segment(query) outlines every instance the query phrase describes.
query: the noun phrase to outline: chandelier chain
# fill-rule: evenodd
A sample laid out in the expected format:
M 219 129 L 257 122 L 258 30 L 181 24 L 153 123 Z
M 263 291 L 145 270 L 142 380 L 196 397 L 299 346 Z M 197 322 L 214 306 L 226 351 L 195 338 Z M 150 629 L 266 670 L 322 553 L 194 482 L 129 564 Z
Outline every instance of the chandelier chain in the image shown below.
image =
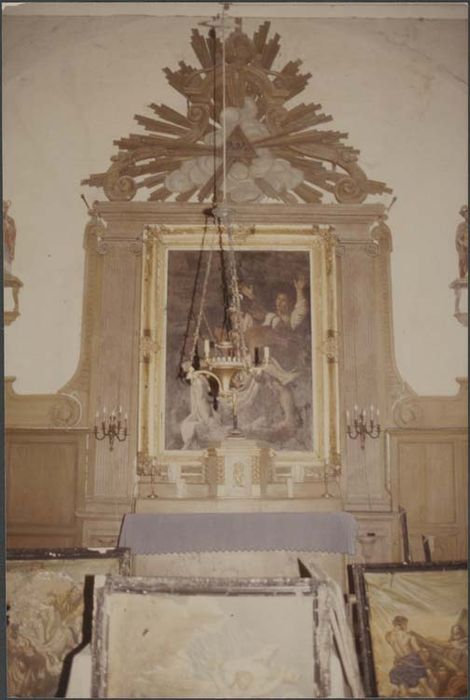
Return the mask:
M 213 250 L 212 246 L 209 252 L 208 259 L 205 271 L 202 291 L 198 314 L 196 321 L 196 325 L 193 338 L 193 342 L 191 350 L 191 360 L 195 356 L 197 345 L 199 339 L 201 323 L 204 315 L 204 310 L 207 294 L 208 284 L 212 262 Z
M 233 238 L 233 232 L 230 222 L 228 222 L 227 229 L 227 234 L 229 245 L 230 283 L 232 299 L 234 306 L 236 341 L 239 346 L 238 350 L 241 357 L 244 361 L 246 360 L 247 350 L 242 319 L 240 292 L 239 290 L 237 269 Z
M 195 320 L 194 309 L 197 292 L 201 270 L 208 225 L 208 221 L 206 216 L 205 220 L 201 245 L 199 252 L 192 292 L 190 306 L 187 319 L 179 361 L 179 370 L 180 372 L 185 359 L 187 343 L 189 343 L 191 322 Z M 192 347 L 189 359 L 192 360 L 197 342 L 197 339 Z
M 227 176 L 226 167 L 226 59 L 225 36 L 225 15 L 226 9 L 224 4 L 222 12 L 222 21 L 221 25 L 222 33 L 222 137 L 223 141 L 222 146 L 223 176 L 223 188 L 222 192 L 223 196 L 223 202 L 226 203 L 226 180 Z

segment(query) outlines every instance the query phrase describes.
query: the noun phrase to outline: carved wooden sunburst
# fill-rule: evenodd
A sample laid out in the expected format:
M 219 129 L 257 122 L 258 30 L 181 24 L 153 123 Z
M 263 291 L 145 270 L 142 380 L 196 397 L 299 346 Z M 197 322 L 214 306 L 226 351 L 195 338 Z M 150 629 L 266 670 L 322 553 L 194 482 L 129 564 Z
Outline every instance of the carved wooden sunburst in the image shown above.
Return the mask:
M 300 60 L 288 62 L 280 71 L 271 69 L 280 48 L 278 33 L 268 40 L 270 22 L 263 23 L 250 39 L 242 30 L 241 21 L 237 19 L 236 28 L 225 41 L 225 112 L 222 111 L 223 95 L 222 42 L 213 29 L 205 37 L 195 28 L 192 33 L 191 44 L 201 68 L 194 68 L 181 61 L 177 70 L 164 69 L 168 83 L 187 99 L 187 113 L 183 114 L 164 104 L 150 106 L 157 118 L 138 115 L 134 119 L 148 134 L 131 134 L 114 142 L 120 149 L 106 172 L 92 175 L 81 184 L 102 187 L 109 200 L 132 200 L 140 188 L 148 188 L 151 201 L 212 202 L 221 200 L 223 177 L 222 121 L 225 115 L 226 153 L 225 180 L 226 200 L 246 204 L 272 200 L 292 204 L 319 203 L 326 191 L 343 203 L 363 202 L 368 194 L 391 192 L 382 182 L 369 180 L 357 163 L 359 151 L 344 144 L 348 134 L 317 128 L 333 119 L 321 112 L 321 104 L 298 104 L 290 109 L 286 104 L 304 90 L 311 75 L 299 73 Z

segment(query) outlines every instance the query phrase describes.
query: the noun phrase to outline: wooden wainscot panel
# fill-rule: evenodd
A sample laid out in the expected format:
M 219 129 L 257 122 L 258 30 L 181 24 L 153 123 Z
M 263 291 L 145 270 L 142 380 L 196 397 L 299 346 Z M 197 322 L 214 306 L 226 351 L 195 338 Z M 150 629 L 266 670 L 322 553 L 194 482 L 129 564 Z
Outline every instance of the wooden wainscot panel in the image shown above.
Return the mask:
M 101 516 L 96 519 L 90 517 L 85 520 L 83 526 L 83 534 L 82 541 L 85 546 L 92 547 L 112 547 L 117 545 L 119 537 L 119 533 L 122 522 L 122 516 L 107 518 Z
M 61 528 L 61 534 L 57 534 L 55 530 L 49 531 L 46 527 L 36 528 L 36 532 L 32 532 L 30 526 L 26 525 L 13 525 L 7 528 L 7 539 L 8 547 L 13 548 L 29 549 L 31 550 L 43 547 L 46 541 L 49 547 L 60 548 L 66 548 L 73 547 L 78 540 L 76 534 L 75 528 Z
M 416 562 L 424 559 L 422 536 L 428 538 L 432 557 L 436 561 L 467 557 L 467 432 L 463 429 L 445 429 L 423 430 L 390 430 L 390 463 L 394 511 L 400 506 L 406 509 L 412 557 Z
M 6 432 L 7 533 L 9 546 L 35 547 L 46 546 L 68 546 L 80 542 L 77 527 L 76 511 L 82 501 L 84 488 L 87 430 L 65 430 L 49 429 L 41 430 L 13 429 Z
M 431 554 L 433 560 L 437 562 L 457 559 L 463 550 L 461 533 L 457 527 L 448 529 L 441 527 L 437 528 L 427 527 L 427 537 Z M 414 561 L 420 562 L 425 560 L 423 543 L 421 534 L 410 534 L 410 545 Z

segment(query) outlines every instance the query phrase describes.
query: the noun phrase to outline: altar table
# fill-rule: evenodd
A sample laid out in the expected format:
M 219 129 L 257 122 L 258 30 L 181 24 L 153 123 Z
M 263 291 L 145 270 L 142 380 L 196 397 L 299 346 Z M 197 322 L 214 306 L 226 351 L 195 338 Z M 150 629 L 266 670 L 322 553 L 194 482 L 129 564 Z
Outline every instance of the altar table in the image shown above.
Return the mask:
M 346 582 L 346 555 L 354 555 L 357 525 L 352 515 L 343 512 L 323 513 L 301 512 L 230 512 L 226 513 L 145 513 L 129 514 L 124 517 L 119 542 L 121 546 L 129 547 L 132 553 L 133 574 L 141 576 L 252 577 L 299 576 L 298 558 L 309 568 L 318 566 L 344 589 Z
M 344 512 L 326 513 L 298 512 L 247 512 L 241 513 L 166 513 L 151 514 L 133 513 L 124 516 L 119 541 L 119 547 L 129 547 L 133 555 L 203 552 L 287 550 L 292 551 L 313 551 L 354 555 L 357 525 L 352 515 Z

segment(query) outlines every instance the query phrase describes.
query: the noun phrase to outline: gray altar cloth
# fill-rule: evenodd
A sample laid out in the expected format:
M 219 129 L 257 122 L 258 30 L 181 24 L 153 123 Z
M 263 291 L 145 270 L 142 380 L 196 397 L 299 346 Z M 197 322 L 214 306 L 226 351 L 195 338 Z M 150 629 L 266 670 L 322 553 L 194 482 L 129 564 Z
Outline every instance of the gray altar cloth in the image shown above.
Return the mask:
M 352 515 L 344 512 L 332 513 L 291 512 L 269 513 L 251 512 L 244 513 L 144 514 L 128 514 L 124 516 L 119 539 L 119 547 L 130 547 L 132 555 L 222 551 L 256 551 L 275 550 L 318 551 L 354 555 L 357 530 L 357 523 Z

